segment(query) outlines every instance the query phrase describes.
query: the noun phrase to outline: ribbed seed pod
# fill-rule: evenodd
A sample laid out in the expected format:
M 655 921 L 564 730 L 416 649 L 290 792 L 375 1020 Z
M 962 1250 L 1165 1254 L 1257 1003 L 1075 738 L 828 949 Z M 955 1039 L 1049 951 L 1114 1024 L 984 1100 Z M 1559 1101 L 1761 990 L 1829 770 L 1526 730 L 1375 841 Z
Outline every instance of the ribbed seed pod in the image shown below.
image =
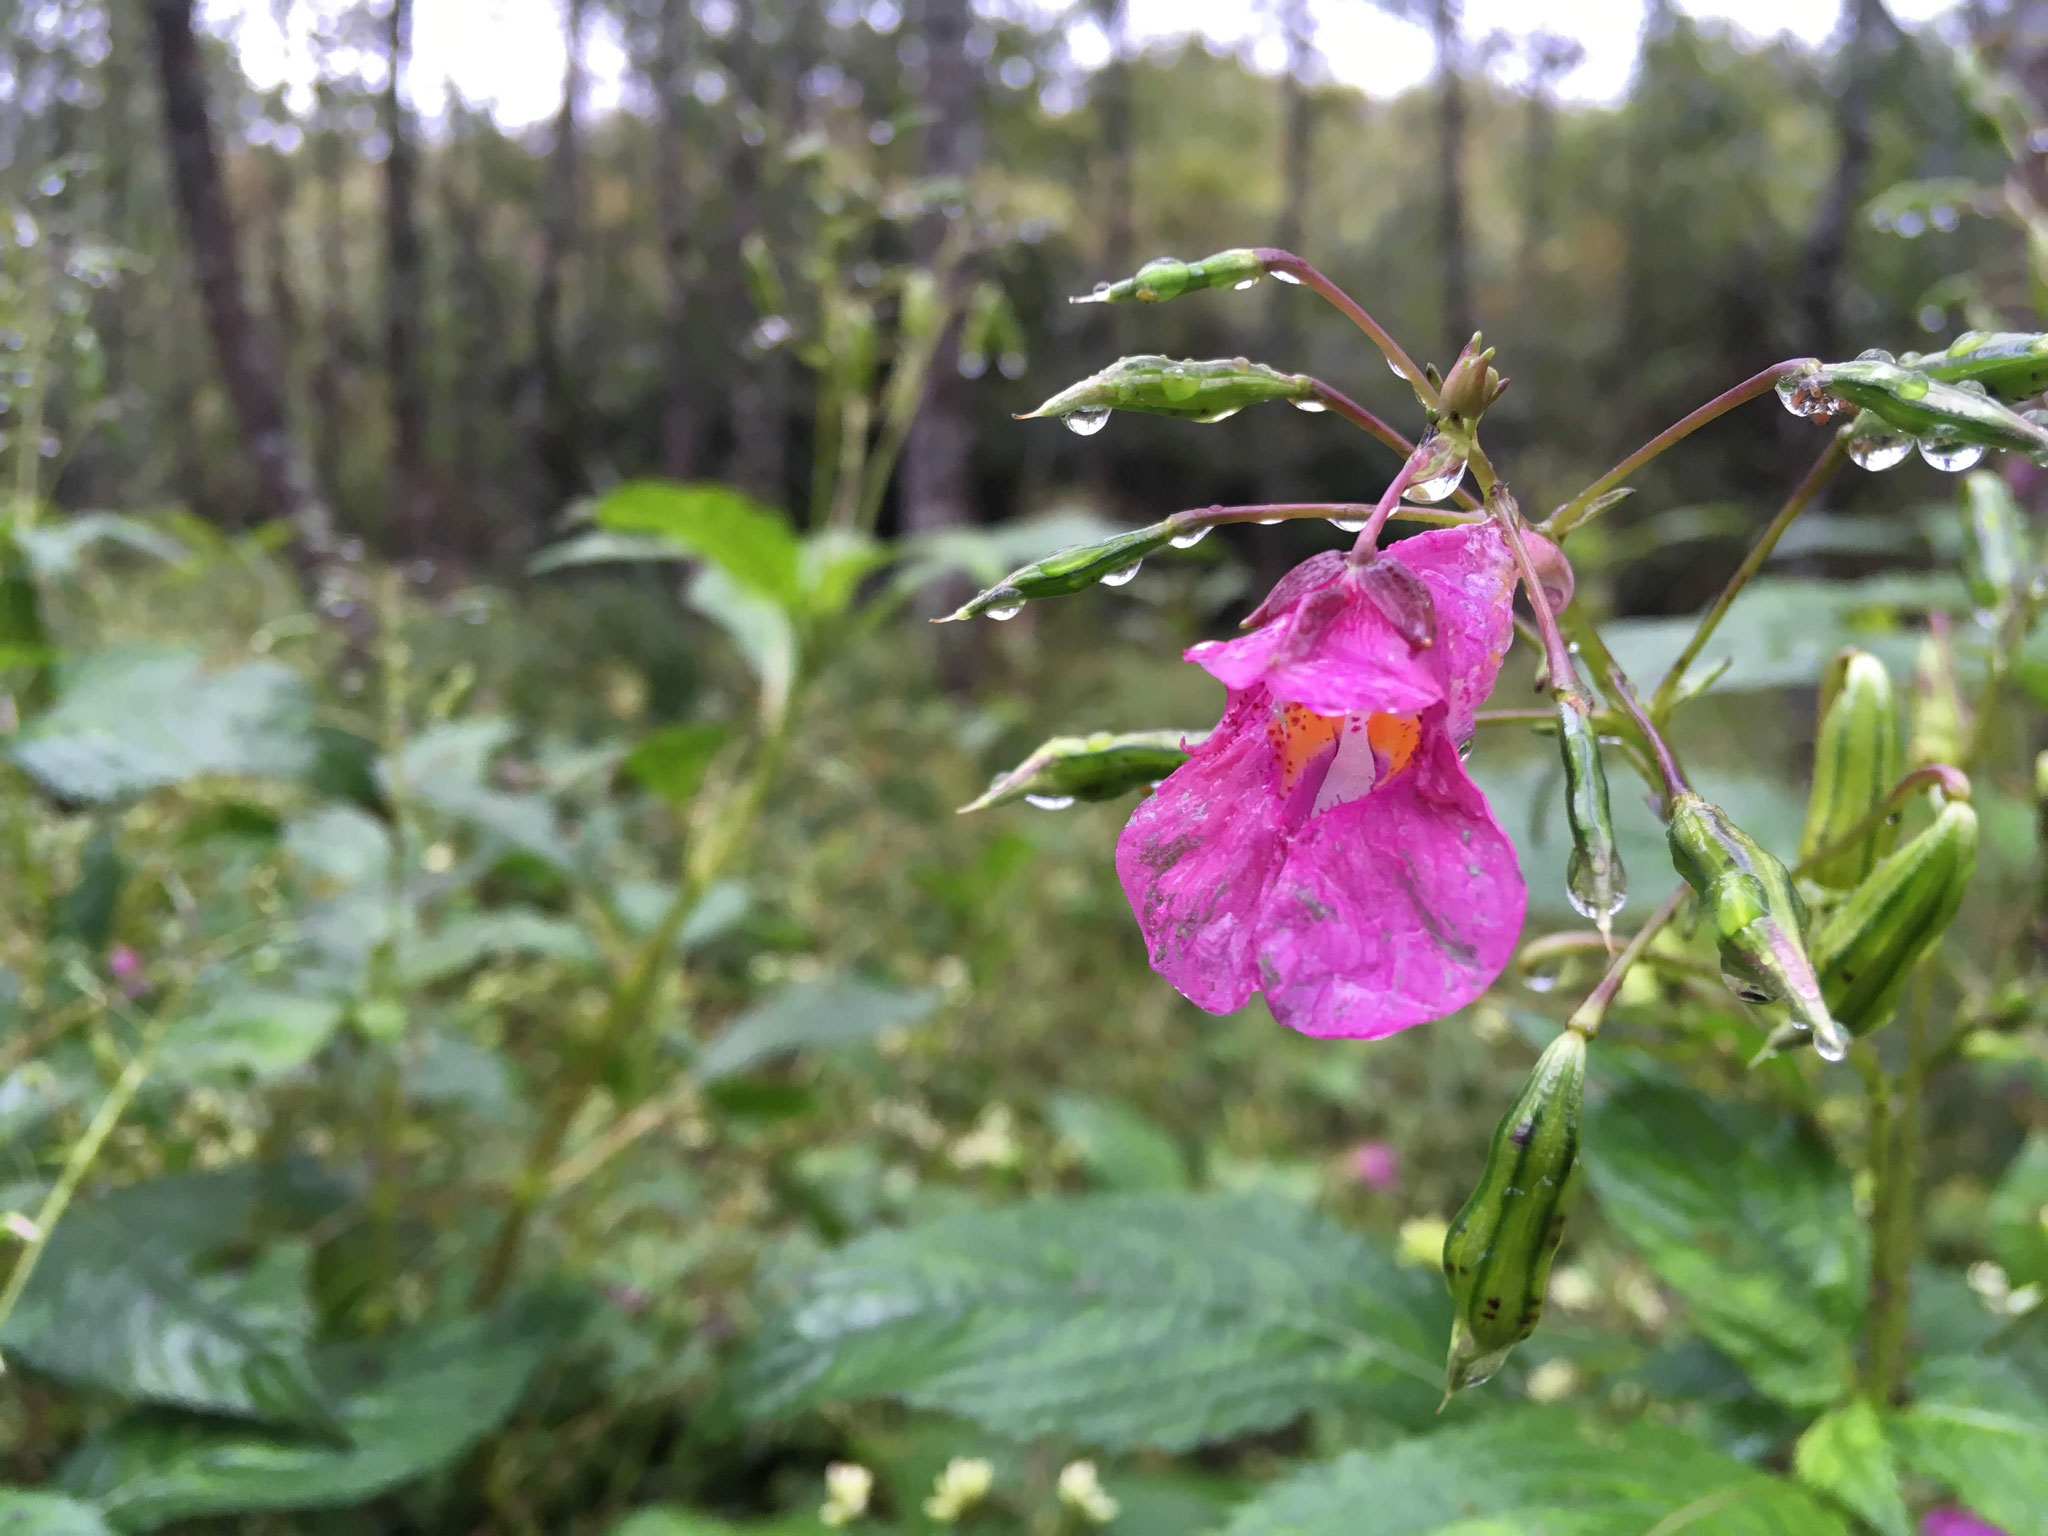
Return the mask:
M 1962 484 L 1965 519 L 1965 572 L 1972 600 L 1980 608 L 1994 612 L 2003 608 L 2020 586 L 2032 561 L 2024 516 L 2002 476 L 1981 470 L 1968 473 Z
M 1531 1336 L 1542 1314 L 1550 1271 L 1576 1187 L 1586 1051 L 1585 1037 L 1568 1029 L 1549 1045 L 1494 1132 L 1480 1181 L 1451 1224 L 1443 1247 L 1443 1271 L 1456 1311 L 1447 1364 L 1447 1396 L 1491 1377 L 1513 1346 Z
M 1883 1025 L 1891 1016 L 1912 970 L 1938 942 L 1961 905 L 1976 863 L 1977 819 L 1969 803 L 1953 800 L 1917 835 L 1881 861 L 1821 927 L 1813 939 L 1812 954 L 1822 991 L 1834 1016 L 1854 1035 L 1863 1035 Z
M 1050 416 L 1077 417 L 1086 425 L 1101 420 L 1100 412 L 1127 410 L 1205 423 L 1220 421 L 1250 405 L 1275 400 L 1305 400 L 1314 393 L 1315 381 L 1305 375 L 1287 374 L 1247 359 L 1179 360 L 1159 355 L 1138 355 L 1125 358 L 1062 391 L 1018 419 L 1032 419 Z
M 1972 382 L 1983 385 L 1990 394 L 2011 403 L 2030 399 L 2048 389 L 2048 335 L 2033 333 L 1989 333 L 1974 330 L 1958 336 L 1945 351 L 1915 357 L 1909 354 L 1900 359 L 1902 365 L 1949 384 Z
M 1247 287 L 1257 282 L 1267 269 L 1258 252 L 1248 248 L 1236 248 L 1211 255 L 1195 262 L 1183 262 L 1167 256 L 1146 263 L 1134 276 L 1112 283 L 1100 284 L 1092 294 L 1069 300 L 1074 303 L 1164 302 L 1190 292 L 1219 286 Z
M 1689 789 L 1675 795 L 1669 807 L 1668 840 L 1675 868 L 1697 894 L 1699 911 L 1716 941 L 1725 982 L 1745 1001 L 1787 1003 L 1795 1025 L 1811 1034 L 1816 1050 L 1826 1059 L 1839 1062 L 1847 1053 L 1849 1040 L 1829 1012 L 1799 934 L 1807 912 L 1784 865 L 1734 824 L 1721 809 Z
M 1191 748 L 1206 738 L 1204 731 L 1159 730 L 1056 737 L 1045 742 L 1017 767 L 997 777 L 985 794 L 959 810 L 963 814 L 1025 799 L 1044 808 L 1060 808 L 1075 801 L 1096 801 L 1114 798 L 1161 780 L 1187 760 Z
M 1067 595 L 1104 582 L 1117 586 L 1149 554 L 1168 545 L 1180 530 L 1168 520 L 1094 542 L 1059 550 L 1008 574 L 996 585 L 977 594 L 943 621 L 963 620 L 985 614 L 997 619 L 1011 618 L 1026 601 Z
M 1898 702 L 1889 673 L 1879 659 L 1865 652 L 1849 649 L 1837 654 L 1824 677 L 1808 811 L 1800 844 L 1801 859 L 1837 842 L 1873 811 L 1900 776 L 1901 726 Z M 1896 830 L 1882 823 L 1857 844 L 1812 866 L 1811 877 L 1824 886 L 1846 889 L 1861 880 L 1889 847 Z
M 1573 843 L 1567 866 L 1567 896 L 1576 910 L 1597 922 L 1604 934 L 1626 901 L 1626 874 L 1620 858 L 1612 824 L 1608 788 L 1597 736 L 1583 701 L 1575 693 L 1560 691 L 1556 703 L 1566 787 L 1566 810 Z
M 1942 643 L 1931 635 L 1923 639 L 1917 651 L 1906 761 L 1908 770 L 1933 764 L 1956 762 L 1962 753 L 1965 729 L 1953 668 Z
M 1917 438 L 2015 451 L 2031 455 L 2048 454 L 2048 429 L 1983 394 L 1931 378 L 1926 373 L 1876 359 L 1823 365 L 1813 377 L 1822 390 L 1862 410 L 1873 412 L 1897 429 Z

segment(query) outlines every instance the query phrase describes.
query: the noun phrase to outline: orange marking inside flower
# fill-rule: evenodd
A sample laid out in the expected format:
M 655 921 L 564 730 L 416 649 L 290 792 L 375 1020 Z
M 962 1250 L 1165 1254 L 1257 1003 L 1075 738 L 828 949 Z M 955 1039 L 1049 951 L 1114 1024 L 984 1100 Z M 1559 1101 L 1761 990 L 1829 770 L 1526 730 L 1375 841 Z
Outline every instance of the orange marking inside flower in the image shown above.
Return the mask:
M 1268 721 L 1267 736 L 1279 762 L 1282 795 L 1291 793 L 1311 766 L 1333 749 L 1346 725 L 1346 717 L 1320 715 L 1298 704 L 1281 705 Z
M 1367 723 L 1367 739 L 1377 758 L 1385 764 L 1382 778 L 1391 778 L 1406 768 L 1420 743 L 1419 717 L 1377 713 L 1370 716 Z

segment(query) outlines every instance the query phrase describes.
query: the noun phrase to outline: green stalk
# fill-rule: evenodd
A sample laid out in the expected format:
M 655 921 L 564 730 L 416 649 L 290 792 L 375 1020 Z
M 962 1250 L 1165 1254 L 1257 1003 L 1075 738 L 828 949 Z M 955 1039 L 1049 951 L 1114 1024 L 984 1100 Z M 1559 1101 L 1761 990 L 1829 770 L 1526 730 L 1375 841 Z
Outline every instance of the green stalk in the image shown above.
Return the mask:
M 1566 1027 L 1591 1040 L 1597 1036 L 1609 1007 L 1628 974 L 1643 957 L 1652 941 L 1677 915 L 1690 889 L 1682 883 L 1629 939 L 1594 989 L 1569 1017 Z
M 404 632 L 403 577 L 393 568 L 380 574 L 378 586 L 378 631 L 382 681 L 381 750 L 390 815 L 391 847 L 386 870 L 385 913 L 387 935 L 372 960 L 371 997 L 402 1009 L 401 954 L 406 928 L 406 886 L 412 842 L 408 792 L 403 764 L 408 738 L 409 653 Z M 399 1272 L 398 1231 L 402 1195 L 398 1151 L 404 1113 L 403 1036 L 380 1046 L 371 1126 L 373 1170 L 369 1209 L 375 1295 L 386 1307 Z

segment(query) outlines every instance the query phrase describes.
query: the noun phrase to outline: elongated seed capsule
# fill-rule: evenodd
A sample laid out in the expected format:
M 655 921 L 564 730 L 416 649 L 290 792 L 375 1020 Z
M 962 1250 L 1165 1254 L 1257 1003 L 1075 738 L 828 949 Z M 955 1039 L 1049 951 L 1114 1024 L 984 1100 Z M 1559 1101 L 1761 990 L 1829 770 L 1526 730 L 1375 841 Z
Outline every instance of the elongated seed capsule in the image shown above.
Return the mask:
M 1787 1003 L 1795 1024 L 1811 1033 L 1816 1051 L 1835 1062 L 1845 1057 L 1850 1041 L 1830 1014 L 1799 934 L 1807 913 L 1784 865 L 1729 819 L 1724 811 L 1688 788 L 1671 797 L 1667 836 L 1675 869 L 1697 893 L 1699 910 L 1717 944 L 1724 980 L 1745 1001 Z
M 1996 474 L 1982 470 L 1965 475 L 1962 488 L 1966 533 L 1964 566 L 1972 601 L 1981 608 L 1995 611 L 2007 604 L 2024 579 L 2030 559 L 2025 519 L 2004 479 Z
M 1248 248 L 1234 248 L 1188 263 L 1169 257 L 1156 258 L 1142 266 L 1134 276 L 1112 283 L 1100 284 L 1092 294 L 1071 299 L 1072 303 L 1164 302 L 1190 292 L 1215 287 L 1246 287 L 1258 281 L 1268 270 L 1256 251 Z
M 1931 824 L 1880 862 L 1820 927 L 1813 940 L 1812 955 L 1822 991 L 1833 1014 L 1852 1034 L 1861 1036 L 1883 1025 L 1891 1016 L 1913 968 L 1933 949 L 1958 911 L 1976 866 L 1977 818 L 1968 802 L 1950 801 Z
M 1556 698 L 1560 745 L 1565 773 L 1567 818 L 1573 842 L 1567 865 L 1567 896 L 1576 910 L 1596 922 L 1604 936 L 1610 932 L 1612 918 L 1626 903 L 1626 876 L 1614 834 L 1606 779 L 1598 739 L 1582 697 L 1562 689 Z
M 1055 737 L 1038 746 L 1021 764 L 997 777 L 987 792 L 959 810 L 963 814 L 1026 799 L 1051 809 L 1077 801 L 1107 800 L 1159 781 L 1187 760 L 1191 748 L 1207 737 L 1203 731 L 1159 730 Z
M 1097 541 L 1062 549 L 1009 573 L 996 585 L 982 591 L 940 622 L 963 620 L 985 614 L 1002 620 L 1012 616 L 1026 601 L 1071 594 L 1107 580 L 1114 584 L 1148 555 L 1169 544 L 1179 530 L 1167 520 Z
M 1965 729 L 1953 665 L 1942 636 L 1931 634 L 1921 641 L 1916 657 L 1906 759 L 1908 769 L 1957 761 L 1962 753 Z
M 1576 1189 L 1586 1048 L 1584 1036 L 1567 1029 L 1545 1049 L 1513 1103 L 1495 1128 L 1481 1179 L 1451 1224 L 1443 1247 L 1443 1271 L 1456 1311 L 1447 1363 L 1447 1395 L 1489 1379 L 1515 1345 L 1532 1335 L 1543 1311 L 1550 1270 Z
M 1050 416 L 1076 417 L 1086 424 L 1102 420 L 1098 413 L 1125 410 L 1205 423 L 1220 421 L 1250 405 L 1277 400 L 1306 400 L 1314 393 L 1315 381 L 1305 375 L 1287 374 L 1247 359 L 1179 360 L 1157 355 L 1129 356 L 1060 392 L 1018 419 L 1033 419 Z
M 1809 805 L 1800 844 L 1801 859 L 1840 840 L 1870 814 L 1900 776 L 1901 724 L 1898 703 L 1889 673 L 1874 655 L 1847 648 L 1835 657 L 1824 676 Z M 1813 866 L 1809 872 L 1814 881 L 1833 888 L 1848 888 L 1862 879 L 1890 845 L 1896 830 L 1881 823 L 1868 837 Z
M 1931 378 L 1926 373 L 1877 360 L 1824 364 L 1815 377 L 1824 391 L 1861 409 L 1872 412 L 1908 435 L 1956 444 L 2005 449 L 2032 455 L 2048 453 L 2048 427 L 2041 426 L 1985 395 Z
M 2048 335 L 2035 333 L 1969 331 L 1958 337 L 1942 352 L 1901 359 L 1901 364 L 1943 382 L 1954 384 L 1969 382 L 1980 384 L 1992 395 L 2007 402 L 2026 400 L 2048 390 Z

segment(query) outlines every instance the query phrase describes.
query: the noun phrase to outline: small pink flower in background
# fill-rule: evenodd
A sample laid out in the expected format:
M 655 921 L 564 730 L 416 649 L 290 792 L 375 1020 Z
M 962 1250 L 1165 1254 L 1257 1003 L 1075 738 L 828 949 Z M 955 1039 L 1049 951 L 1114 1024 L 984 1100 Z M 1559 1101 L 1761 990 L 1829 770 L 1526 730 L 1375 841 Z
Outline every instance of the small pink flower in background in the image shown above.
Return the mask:
M 137 975 L 142 967 L 142 960 L 137 951 L 125 944 L 116 944 L 109 949 L 106 960 L 108 973 L 116 980 L 125 981 Z
M 1117 867 L 1157 971 L 1209 1012 L 1232 1012 L 1260 990 L 1278 1020 L 1309 1035 L 1374 1038 L 1448 1014 L 1480 995 L 1505 966 L 1520 935 L 1527 893 L 1514 850 L 1464 769 L 1460 755 L 1510 642 L 1515 567 L 1500 533 L 1475 523 L 1404 539 L 1363 566 L 1334 551 L 1312 557 L 1282 579 L 1251 619 L 1251 635 L 1193 646 L 1186 655 L 1230 688 L 1220 725 L 1136 810 L 1118 842 Z
M 2005 1531 L 1969 1511 L 1953 1507 L 1930 1510 L 1921 1520 L 1921 1536 L 2008 1536 Z
M 1366 1141 L 1354 1148 L 1350 1156 L 1350 1168 L 1357 1181 L 1377 1191 L 1385 1191 L 1391 1188 L 1400 1180 L 1400 1161 L 1397 1151 L 1391 1144 L 1381 1141 Z

